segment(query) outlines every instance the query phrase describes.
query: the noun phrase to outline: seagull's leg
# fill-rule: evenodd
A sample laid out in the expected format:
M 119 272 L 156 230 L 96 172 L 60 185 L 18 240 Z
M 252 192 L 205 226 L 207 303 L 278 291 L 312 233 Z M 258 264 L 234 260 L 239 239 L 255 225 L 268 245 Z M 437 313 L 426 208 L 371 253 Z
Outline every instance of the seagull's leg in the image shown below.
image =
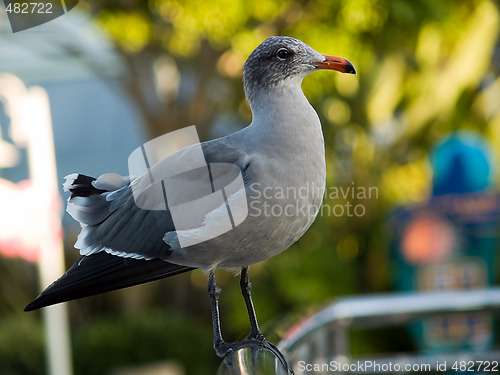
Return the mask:
M 266 340 L 259 327 L 255 311 L 251 297 L 251 284 L 248 277 L 248 267 L 243 267 L 241 270 L 240 285 L 242 294 L 245 301 L 249 317 L 251 329 L 250 334 L 247 339 L 247 341 L 257 341 L 260 345 L 273 353 L 279 360 L 288 372 L 289 373 L 294 374 L 293 370 L 286 360 L 286 359 L 279 349 L 273 344 Z
M 255 339 L 259 341 L 264 341 L 265 339 L 259 327 L 255 311 L 251 297 L 251 284 L 248 277 L 248 267 L 243 267 L 241 270 L 240 284 L 241 290 L 247 309 L 249 317 L 251 330 L 248 339 Z
M 219 298 L 221 290 L 217 285 L 215 281 L 215 271 L 211 270 L 209 275 L 209 279 L 208 292 L 210 297 L 211 303 L 211 308 L 213 324 L 214 342 L 214 347 L 216 354 L 220 357 L 224 357 L 226 354 L 226 350 L 224 350 L 225 343 L 222 337 L 220 326 L 219 308 L 218 306 Z

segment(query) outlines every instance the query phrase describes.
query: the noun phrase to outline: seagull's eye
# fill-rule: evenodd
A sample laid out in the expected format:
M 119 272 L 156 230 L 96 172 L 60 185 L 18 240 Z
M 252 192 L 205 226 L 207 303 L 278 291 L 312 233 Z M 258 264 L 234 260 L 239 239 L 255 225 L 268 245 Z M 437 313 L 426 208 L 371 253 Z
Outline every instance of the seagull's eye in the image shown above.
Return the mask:
M 289 50 L 285 48 L 280 48 L 277 52 L 277 56 L 280 60 L 284 60 L 288 58 L 291 54 Z

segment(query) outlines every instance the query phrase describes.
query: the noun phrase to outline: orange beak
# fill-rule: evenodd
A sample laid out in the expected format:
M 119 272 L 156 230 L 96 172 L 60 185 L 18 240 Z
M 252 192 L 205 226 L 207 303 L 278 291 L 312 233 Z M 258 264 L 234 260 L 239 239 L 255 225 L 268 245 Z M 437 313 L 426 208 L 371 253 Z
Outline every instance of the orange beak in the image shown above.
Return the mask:
M 319 69 L 324 69 L 335 70 L 341 72 L 341 73 L 356 74 L 356 71 L 353 65 L 346 59 L 338 57 L 332 56 L 324 55 L 325 60 L 320 62 L 312 63 Z

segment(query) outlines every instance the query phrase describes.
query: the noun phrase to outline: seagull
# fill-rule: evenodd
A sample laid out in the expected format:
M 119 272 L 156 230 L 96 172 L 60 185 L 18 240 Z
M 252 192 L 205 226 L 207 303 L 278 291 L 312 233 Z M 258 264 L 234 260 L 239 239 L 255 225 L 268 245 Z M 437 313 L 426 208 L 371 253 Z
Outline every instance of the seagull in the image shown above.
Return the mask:
M 170 210 L 151 210 L 140 208 L 134 199 L 133 187 L 141 184 L 148 176 L 124 177 L 114 174 L 106 174 L 96 179 L 82 174 L 73 174 L 66 177 L 64 189 L 69 192 L 67 211 L 83 226 L 75 246 L 82 256 L 67 272 L 42 292 L 24 311 L 30 311 L 58 303 L 106 292 L 172 276 L 199 268 L 208 275 L 208 292 L 210 297 L 214 336 L 214 347 L 217 355 L 222 358 L 242 348 L 251 347 L 271 350 L 289 373 L 293 373 L 284 356 L 274 345 L 266 340 L 259 327 L 251 296 L 251 284 L 248 277 L 249 266 L 279 254 L 288 248 L 304 234 L 314 221 L 321 206 L 325 187 L 326 175 L 324 140 L 320 120 L 301 89 L 301 82 L 309 73 L 319 70 L 334 70 L 342 73 L 357 74 L 354 67 L 347 59 L 320 54 L 299 39 L 283 36 L 273 36 L 261 43 L 249 56 L 243 67 L 244 91 L 252 112 L 252 121 L 248 126 L 230 135 L 201 143 L 201 148 L 207 164 L 224 163 L 238 166 L 243 181 L 242 188 L 227 197 L 226 203 L 243 191 L 246 196 L 245 219 L 238 225 L 214 238 L 181 247 Z M 240 286 L 250 320 L 250 334 L 245 340 L 231 343 L 224 341 L 220 328 L 219 309 L 220 288 L 216 285 L 215 272 L 217 268 L 240 269 Z M 159 167 L 167 168 L 181 161 L 184 149 L 158 162 Z M 203 218 L 203 225 L 213 224 L 221 207 L 216 207 Z M 198 227 L 181 231 L 184 237 L 197 236 Z M 237 215 L 241 207 L 236 207 L 233 214 Z M 190 183 L 196 185 L 197 181 L 191 178 Z

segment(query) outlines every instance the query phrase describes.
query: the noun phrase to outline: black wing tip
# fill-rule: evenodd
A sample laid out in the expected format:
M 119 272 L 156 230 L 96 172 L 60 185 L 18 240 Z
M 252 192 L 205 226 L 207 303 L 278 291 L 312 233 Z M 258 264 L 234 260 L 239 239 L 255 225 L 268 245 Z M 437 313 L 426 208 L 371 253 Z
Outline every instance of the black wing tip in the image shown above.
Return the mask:
M 28 304 L 24 309 L 24 312 L 30 312 L 41 308 L 47 306 L 42 303 L 39 302 L 37 297 L 37 299 L 36 299 Z
M 60 278 L 48 287 L 33 301 L 26 306 L 24 311 L 28 312 L 59 303 L 125 288 L 194 270 L 195 268 L 173 264 L 159 259 L 143 260 L 117 257 L 103 252 L 88 256 L 84 256 L 78 261 Z
M 24 312 L 29 312 L 33 311 L 37 309 L 35 302 L 36 301 L 33 301 L 27 305 L 24 309 Z
M 103 293 L 105 292 L 96 292 L 91 290 L 87 293 L 77 290 L 73 292 L 71 291 L 65 291 L 65 290 L 52 292 L 51 285 L 41 294 L 34 300 L 27 305 L 24 309 L 25 312 L 29 312 L 37 310 L 42 308 L 61 303 L 70 301 L 75 299 L 82 298 L 96 294 Z
M 70 301 L 76 299 L 87 297 L 96 294 L 103 293 L 106 291 L 96 291 L 91 289 L 87 291 L 77 290 L 73 291 L 71 290 L 67 290 L 63 287 L 62 291 L 57 289 L 57 281 L 48 287 L 34 300 L 27 305 L 24 309 L 25 312 L 29 312 L 37 310 L 42 308 L 61 303 Z M 52 290 L 53 286 L 55 286 L 55 291 Z

